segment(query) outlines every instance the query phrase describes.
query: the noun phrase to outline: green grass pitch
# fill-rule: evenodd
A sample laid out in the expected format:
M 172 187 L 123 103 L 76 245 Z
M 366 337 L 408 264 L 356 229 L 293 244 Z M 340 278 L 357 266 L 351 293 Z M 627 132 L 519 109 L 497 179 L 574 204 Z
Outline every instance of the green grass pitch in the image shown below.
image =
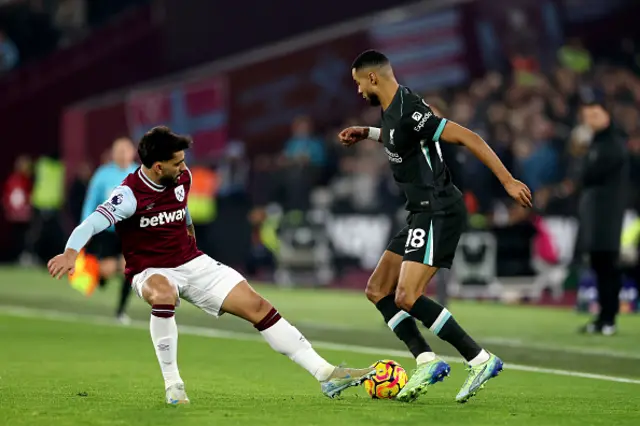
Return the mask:
M 466 376 L 462 363 L 452 361 L 452 375 L 413 404 L 370 400 L 362 388 L 348 389 L 338 401 L 323 397 L 315 380 L 285 357 L 272 352 L 251 327 L 234 318 L 213 319 L 184 303 L 178 310 L 177 319 L 184 328 L 180 337 L 179 364 L 192 404 L 185 407 L 165 407 L 162 380 L 147 329 L 148 309 L 140 300 L 132 300 L 131 313 L 136 322 L 132 327 L 115 326 L 111 317 L 117 294 L 116 285 L 87 299 L 70 288 L 64 281 L 50 281 L 43 272 L 3 268 L 0 273 L 0 409 L 0 425 L 213 425 L 379 425 L 388 424 L 493 425 L 640 425 L 640 316 L 622 317 L 619 335 L 611 338 L 578 336 L 574 329 L 588 318 L 563 310 L 458 302 L 450 307 L 459 322 L 508 364 L 504 372 L 466 405 L 455 404 L 454 397 Z M 311 341 L 319 342 L 315 348 L 331 362 L 363 367 L 380 358 L 394 358 L 410 371 L 414 362 L 404 354 L 403 349 L 362 294 L 321 290 L 281 290 L 268 286 L 257 286 L 291 322 L 299 326 Z M 453 351 L 423 330 L 435 349 L 444 355 L 453 357 Z M 628 383 L 614 381 L 616 376 L 628 379 Z M 572 376 L 573 372 L 589 373 L 584 377 Z

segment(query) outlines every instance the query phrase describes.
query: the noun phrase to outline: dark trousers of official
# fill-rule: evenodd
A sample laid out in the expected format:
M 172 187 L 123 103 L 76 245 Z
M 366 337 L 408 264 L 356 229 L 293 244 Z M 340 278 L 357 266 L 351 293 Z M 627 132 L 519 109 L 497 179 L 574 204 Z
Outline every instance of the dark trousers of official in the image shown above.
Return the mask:
M 619 310 L 619 294 L 622 284 L 622 276 L 618 265 L 619 255 L 618 251 L 592 251 L 590 254 L 591 262 L 591 266 L 596 276 L 599 297 L 600 313 L 597 322 L 601 324 L 615 324 L 615 320 Z

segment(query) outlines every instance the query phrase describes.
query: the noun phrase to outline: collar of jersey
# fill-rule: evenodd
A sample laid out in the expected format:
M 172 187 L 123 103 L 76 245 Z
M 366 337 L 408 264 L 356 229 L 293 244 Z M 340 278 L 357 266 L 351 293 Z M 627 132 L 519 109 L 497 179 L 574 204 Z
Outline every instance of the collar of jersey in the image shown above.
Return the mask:
M 397 102 L 401 102 L 401 115 L 402 113 L 402 104 L 404 101 L 404 90 L 405 90 L 404 86 L 400 85 L 399 85 L 397 90 L 391 103 L 387 109 L 383 110 L 383 114 L 387 112 L 392 110 Z
M 149 179 L 142 171 L 142 167 L 138 169 L 138 174 L 142 181 L 144 183 L 151 189 L 157 192 L 160 192 L 164 191 L 165 187 L 161 185 L 157 184 Z

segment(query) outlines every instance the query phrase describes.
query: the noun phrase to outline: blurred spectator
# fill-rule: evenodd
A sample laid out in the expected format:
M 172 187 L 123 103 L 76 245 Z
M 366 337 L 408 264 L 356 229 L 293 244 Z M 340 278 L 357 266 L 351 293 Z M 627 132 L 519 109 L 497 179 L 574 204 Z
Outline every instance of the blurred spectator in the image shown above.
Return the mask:
M 82 162 L 78 167 L 77 172 L 69 191 L 69 198 L 68 203 L 70 216 L 73 222 L 73 226 L 77 226 L 81 222 L 82 216 L 82 212 L 84 201 L 93 172 L 91 165 L 87 162 Z
M 636 133 L 631 136 L 628 144 L 630 156 L 630 167 L 631 175 L 630 173 L 631 187 L 634 188 L 640 188 L 640 133 Z M 640 214 L 640 190 L 635 191 L 631 191 L 631 196 L 630 205 Z
M 312 120 L 306 115 L 295 118 L 292 124 L 292 136 L 285 144 L 282 155 L 275 158 L 274 162 L 276 173 L 272 176 L 277 182 L 274 193 L 276 201 L 280 201 L 285 211 L 296 210 L 306 211 L 309 207 L 310 201 L 309 195 L 312 188 L 320 182 L 327 165 L 327 151 L 323 140 L 315 135 Z
M 232 141 L 227 146 L 217 168 L 217 172 L 220 179 L 220 186 L 217 194 L 222 198 L 236 195 L 243 196 L 247 190 L 249 175 L 249 163 L 245 156 L 245 148 L 243 143 L 238 141 Z
M 212 253 L 211 226 L 217 215 L 217 194 L 219 183 L 218 175 L 210 168 L 202 164 L 196 164 L 190 168 L 192 179 L 192 183 L 188 203 L 189 212 L 192 218 L 199 247 L 207 254 Z
M 310 118 L 306 116 L 302 116 L 295 119 L 292 125 L 292 137 L 285 143 L 284 153 L 286 157 L 291 160 L 303 162 L 308 162 L 317 167 L 321 167 L 325 165 L 326 161 L 326 155 L 324 143 L 321 139 L 313 135 L 313 124 Z
M 9 238 L 10 256 L 10 260 L 14 261 L 20 258 L 25 249 L 25 239 L 29 224 L 32 218 L 31 195 L 32 188 L 31 171 L 31 160 L 25 156 L 21 156 L 15 162 L 14 169 L 4 185 L 2 197 L 5 218 L 11 226 L 11 234 Z
M 275 260 L 277 255 L 279 244 L 277 234 L 277 221 L 273 218 L 270 219 L 265 208 L 260 207 L 256 207 L 249 212 L 248 219 L 251 229 L 251 248 L 246 263 L 246 268 L 249 275 L 254 276 L 263 271 L 271 275 L 274 271 L 275 267 Z M 270 275 L 267 280 L 274 279 Z
M 342 208 L 350 211 L 369 212 L 374 212 L 386 209 L 389 196 L 386 181 L 391 180 L 387 170 L 387 161 L 380 144 L 372 141 L 365 141 L 352 148 L 355 155 L 345 156 L 340 160 L 338 173 L 331 185 L 338 209 Z
M 540 56 L 539 35 L 531 24 L 530 19 L 524 10 L 516 7 L 507 10 L 507 31 L 508 37 L 505 41 L 516 80 L 521 84 L 527 85 L 532 83 L 536 74 L 540 68 Z
M 65 237 L 62 227 L 60 214 L 64 199 L 64 184 L 65 168 L 57 153 L 47 156 L 42 156 L 36 161 L 34 171 L 34 185 L 31 200 L 34 211 L 34 218 L 28 233 L 27 242 L 27 247 L 30 253 L 35 253 L 40 260 L 49 259 L 64 250 Z
M 592 64 L 592 59 L 590 54 L 584 47 L 580 39 L 573 38 L 568 41 L 568 43 L 561 47 L 558 52 L 558 60 L 561 66 L 568 68 L 578 74 L 582 74 L 590 71 Z
M 619 306 L 618 296 L 622 283 L 622 279 L 618 264 L 621 242 L 623 218 L 627 201 L 626 190 L 628 184 L 629 168 L 628 156 L 626 150 L 626 137 L 612 120 L 609 113 L 600 104 L 584 105 L 581 114 L 584 123 L 594 134 L 586 155 L 580 181 L 575 184 L 581 188 L 580 217 L 580 248 L 590 255 L 591 267 L 596 274 L 600 312 L 597 318 L 583 328 L 583 332 L 610 335 L 614 333 Z
M 278 180 L 282 203 L 285 211 L 297 210 L 306 211 L 310 205 L 310 193 L 320 174 L 320 170 L 309 165 L 307 161 L 301 158 L 298 161 L 288 162 L 282 157 L 276 158 L 276 167 L 280 170 L 276 177 Z
M 522 176 L 529 186 L 532 192 L 543 186 L 557 181 L 558 159 L 557 153 L 552 143 L 553 129 L 550 122 L 540 115 L 537 115 L 532 117 L 529 123 L 529 133 L 532 139 L 519 139 L 517 148 L 520 159 L 520 168 L 522 171 Z
M 87 17 L 86 4 L 85 0 L 59 0 L 54 16 L 54 22 L 57 29 L 61 32 L 60 45 L 63 46 L 71 44 L 83 36 L 86 31 Z
M 5 33 L 0 29 L 0 73 L 8 71 L 14 68 L 18 64 L 19 58 L 19 53 L 17 48 L 13 41 L 7 37 Z
M 276 167 L 274 158 L 267 155 L 258 155 L 253 161 L 251 170 L 252 172 L 250 181 L 251 201 L 254 205 L 265 205 L 271 201 L 279 201 L 276 194 L 278 182 L 274 175 Z
M 628 69 L 637 74 L 640 73 L 640 50 L 634 38 L 628 37 L 630 38 L 625 38 L 620 41 L 615 61 L 618 65 Z

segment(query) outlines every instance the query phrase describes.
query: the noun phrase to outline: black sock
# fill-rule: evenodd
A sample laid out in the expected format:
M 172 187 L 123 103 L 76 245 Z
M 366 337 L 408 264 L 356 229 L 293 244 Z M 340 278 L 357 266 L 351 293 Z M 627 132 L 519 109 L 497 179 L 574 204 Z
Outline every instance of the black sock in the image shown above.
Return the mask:
M 402 340 L 415 358 L 423 352 L 432 352 L 432 350 L 420 332 L 414 319 L 408 314 L 397 307 L 395 303 L 395 297 L 393 294 L 385 297 L 376 303 L 376 307 L 382 314 L 388 325 L 401 341 Z
M 127 302 L 131 292 L 131 286 L 129 282 L 126 278 L 123 278 L 122 286 L 117 313 L 118 316 L 124 314 L 127 304 Z
M 414 317 L 418 319 L 438 337 L 454 346 L 466 361 L 470 361 L 480 353 L 482 349 L 460 326 L 451 315 L 448 310 L 436 302 L 424 296 L 420 296 L 416 301 L 409 313 Z

